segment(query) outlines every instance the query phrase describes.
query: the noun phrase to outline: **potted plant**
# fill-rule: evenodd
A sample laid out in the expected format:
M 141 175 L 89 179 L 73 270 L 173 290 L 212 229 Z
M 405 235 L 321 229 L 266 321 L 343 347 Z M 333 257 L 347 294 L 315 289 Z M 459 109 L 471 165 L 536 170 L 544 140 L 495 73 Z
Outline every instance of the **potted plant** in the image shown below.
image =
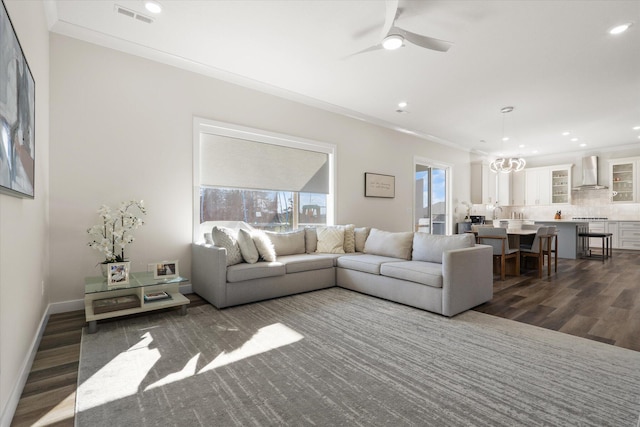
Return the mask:
M 102 252 L 105 258 L 102 262 L 98 263 L 102 266 L 102 273 L 106 276 L 107 268 L 107 264 L 115 262 L 125 262 L 125 246 L 131 243 L 135 240 L 131 232 L 144 224 L 141 215 L 146 215 L 146 210 L 142 200 L 138 201 L 133 200 L 125 202 L 122 202 L 117 210 L 113 210 L 106 205 L 102 205 L 97 212 L 101 219 L 101 223 L 90 227 L 87 231 L 91 239 L 88 246 Z

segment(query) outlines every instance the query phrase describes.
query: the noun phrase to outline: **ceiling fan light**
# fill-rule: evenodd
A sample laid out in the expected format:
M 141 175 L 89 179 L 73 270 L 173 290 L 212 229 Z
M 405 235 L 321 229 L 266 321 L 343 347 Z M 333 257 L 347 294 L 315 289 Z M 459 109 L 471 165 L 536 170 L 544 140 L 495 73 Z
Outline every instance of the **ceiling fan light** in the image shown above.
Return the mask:
M 162 12 L 162 6 L 157 1 L 153 0 L 146 0 L 144 3 L 145 7 L 148 11 L 152 13 L 157 14 Z
M 403 45 L 404 39 L 401 35 L 395 34 L 391 34 L 384 38 L 383 42 L 382 40 L 382 45 L 384 49 L 389 50 L 394 50 L 399 48 Z

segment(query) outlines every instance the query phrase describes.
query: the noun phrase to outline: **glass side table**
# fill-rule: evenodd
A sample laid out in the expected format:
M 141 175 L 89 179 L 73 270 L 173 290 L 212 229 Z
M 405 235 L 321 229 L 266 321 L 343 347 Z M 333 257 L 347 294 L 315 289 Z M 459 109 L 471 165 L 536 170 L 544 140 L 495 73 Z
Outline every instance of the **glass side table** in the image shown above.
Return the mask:
M 152 272 L 130 273 L 130 284 L 108 286 L 105 278 L 101 276 L 85 278 L 85 316 L 89 326 L 88 333 L 95 333 L 97 329 L 97 321 L 132 314 L 179 306 L 181 307 L 180 314 L 186 315 L 189 299 L 179 292 L 179 284 L 190 280 L 180 276 L 169 279 L 155 279 Z

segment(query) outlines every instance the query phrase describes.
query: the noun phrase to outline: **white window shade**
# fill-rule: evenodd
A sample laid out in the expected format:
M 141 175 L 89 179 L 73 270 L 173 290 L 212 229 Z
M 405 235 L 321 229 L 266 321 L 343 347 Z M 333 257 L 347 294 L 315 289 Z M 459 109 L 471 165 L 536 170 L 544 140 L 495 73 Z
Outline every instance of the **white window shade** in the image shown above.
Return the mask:
M 329 194 L 329 154 L 321 152 L 311 151 L 272 144 L 210 134 L 201 134 L 200 147 L 200 185 L 237 188 L 304 192 Z

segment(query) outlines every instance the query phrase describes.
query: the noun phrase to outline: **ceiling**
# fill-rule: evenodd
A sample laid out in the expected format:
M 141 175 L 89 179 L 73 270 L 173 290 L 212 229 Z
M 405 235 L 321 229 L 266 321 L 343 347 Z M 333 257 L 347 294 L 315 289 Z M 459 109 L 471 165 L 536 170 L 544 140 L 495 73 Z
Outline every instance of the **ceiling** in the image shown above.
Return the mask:
M 539 156 L 559 153 L 605 151 L 619 146 L 640 147 L 640 110 L 640 0 L 624 1 L 611 0 L 499 1 L 467 0 L 399 1 L 401 13 L 395 24 L 412 32 L 454 42 L 446 54 L 408 44 L 395 51 L 380 50 L 352 55 L 381 42 L 387 4 L 379 0 L 348 0 L 160 1 L 164 11 L 156 15 L 146 11 L 142 0 L 128 1 L 45 0 L 50 30 L 247 86 L 493 157 L 499 155 Z M 149 24 L 116 12 L 116 4 L 154 20 Z M 607 33 L 610 28 L 627 21 L 634 24 L 620 36 Z M 503 115 L 500 111 L 503 106 L 515 106 L 514 111 Z M 409 104 L 398 113 L 400 100 Z

